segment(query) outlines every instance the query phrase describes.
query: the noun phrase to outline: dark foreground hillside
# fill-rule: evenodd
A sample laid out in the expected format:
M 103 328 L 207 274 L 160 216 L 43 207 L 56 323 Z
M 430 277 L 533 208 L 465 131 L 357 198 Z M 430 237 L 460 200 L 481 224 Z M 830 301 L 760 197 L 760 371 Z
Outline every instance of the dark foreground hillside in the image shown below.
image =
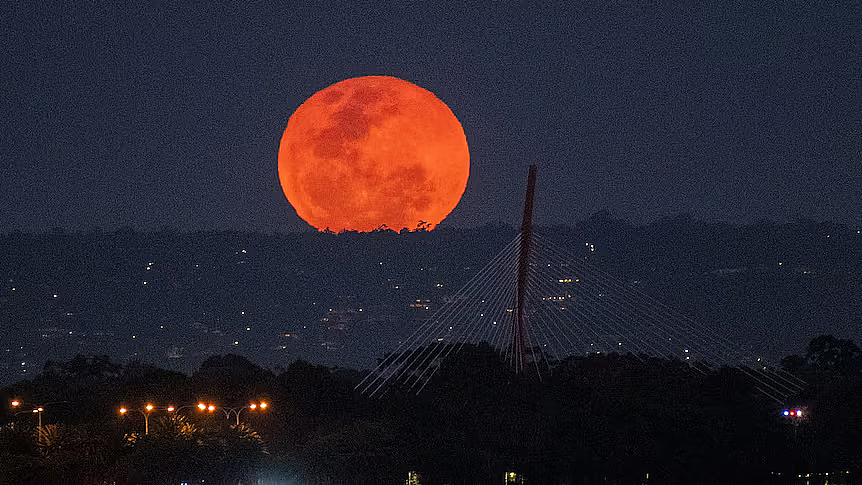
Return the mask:
M 853 342 L 825 336 L 811 342 L 806 355 L 786 357 L 784 365 L 809 381 L 807 389 L 786 404 L 803 411 L 803 418 L 782 416 L 780 405 L 756 391 L 741 371 L 727 368 L 704 372 L 681 362 L 618 354 L 571 357 L 555 363 L 538 379 L 534 374 L 514 375 L 496 352 L 486 345 L 467 346 L 446 358 L 428 388 L 419 395 L 393 385 L 379 398 L 367 398 L 353 389 L 364 375 L 348 369 L 321 367 L 298 360 L 276 374 L 235 355 L 211 357 L 191 376 L 134 363 L 118 365 L 106 358 L 78 357 L 65 363 L 50 363 L 39 377 L 2 389 L 4 402 L 45 403 L 41 433 L 37 433 L 35 415 L 27 410 L 21 415 L 4 408 L 0 433 L 0 484 L 27 484 L 312 483 L 323 484 L 388 483 L 464 483 L 503 484 L 504 475 L 528 484 L 757 483 L 800 483 L 791 477 L 814 473 L 807 483 L 834 483 L 857 483 L 862 469 L 862 353 Z M 118 414 L 119 405 L 141 412 L 148 402 L 154 405 L 145 436 L 143 413 Z M 265 411 L 240 408 L 251 403 L 269 403 Z M 212 412 L 197 409 L 198 402 L 216 406 Z M 172 413 L 164 409 L 169 403 L 177 407 Z

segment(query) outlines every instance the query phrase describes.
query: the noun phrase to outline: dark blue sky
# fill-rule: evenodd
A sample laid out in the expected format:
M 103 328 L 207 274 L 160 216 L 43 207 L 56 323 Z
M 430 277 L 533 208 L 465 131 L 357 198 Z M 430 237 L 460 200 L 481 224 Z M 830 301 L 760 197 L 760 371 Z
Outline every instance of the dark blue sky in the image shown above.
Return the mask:
M 517 224 L 528 163 L 539 163 L 537 224 L 571 223 L 601 209 L 638 223 L 686 212 L 703 219 L 744 223 L 766 218 L 781 222 L 804 218 L 862 224 L 862 9 L 859 2 L 747 2 L 735 3 L 670 2 L 665 6 L 611 6 L 604 2 L 553 2 L 547 9 L 513 2 L 493 7 L 406 1 L 368 9 L 365 2 L 326 2 L 324 7 L 291 5 L 287 2 L 173 2 L 21 2 L 0 5 L 0 108 L 0 231 L 130 226 L 137 228 L 292 230 L 305 228 L 282 195 L 277 176 L 277 147 L 291 112 L 315 91 L 348 77 L 377 74 L 397 76 L 429 89 L 448 104 L 463 124 L 471 149 L 471 176 L 463 199 L 446 223 L 468 227 L 500 220 Z

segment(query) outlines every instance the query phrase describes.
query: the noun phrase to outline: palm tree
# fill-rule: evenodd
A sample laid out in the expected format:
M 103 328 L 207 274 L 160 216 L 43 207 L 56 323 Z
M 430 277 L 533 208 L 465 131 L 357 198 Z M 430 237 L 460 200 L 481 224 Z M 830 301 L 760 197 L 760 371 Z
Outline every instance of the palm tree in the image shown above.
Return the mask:
M 55 424 L 48 424 L 38 428 L 37 433 L 37 441 L 40 452 L 43 456 L 47 456 L 55 454 L 68 448 L 75 442 L 74 437 L 72 432 L 65 427 Z
M 171 440 L 183 439 L 186 440 L 195 439 L 199 433 L 199 429 L 194 423 L 190 422 L 186 416 L 177 414 L 169 416 L 163 416 L 155 420 L 153 427 L 153 437 L 158 439 Z

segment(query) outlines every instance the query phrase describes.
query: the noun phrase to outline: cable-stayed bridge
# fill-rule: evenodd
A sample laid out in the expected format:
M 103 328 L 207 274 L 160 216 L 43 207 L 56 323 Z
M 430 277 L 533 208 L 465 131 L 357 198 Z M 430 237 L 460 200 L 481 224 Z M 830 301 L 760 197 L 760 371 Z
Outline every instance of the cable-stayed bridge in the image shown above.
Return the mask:
M 675 359 L 689 364 L 695 371 L 707 374 L 723 366 L 737 368 L 748 377 L 760 392 L 780 403 L 806 385 L 802 380 L 742 350 L 719 332 L 688 317 L 641 291 L 635 285 L 609 274 L 590 262 L 589 253 L 595 249 L 588 243 L 581 248 L 563 247 L 532 227 L 532 207 L 536 173 L 531 165 L 521 232 L 454 294 L 374 369 L 357 387 L 368 395 L 382 395 L 390 384 L 397 383 L 419 393 L 428 384 L 443 360 L 466 345 L 484 342 L 496 349 L 516 373 L 532 372 L 539 378 L 549 372 L 552 364 L 566 357 L 616 353 L 632 355 L 641 360 L 652 358 Z

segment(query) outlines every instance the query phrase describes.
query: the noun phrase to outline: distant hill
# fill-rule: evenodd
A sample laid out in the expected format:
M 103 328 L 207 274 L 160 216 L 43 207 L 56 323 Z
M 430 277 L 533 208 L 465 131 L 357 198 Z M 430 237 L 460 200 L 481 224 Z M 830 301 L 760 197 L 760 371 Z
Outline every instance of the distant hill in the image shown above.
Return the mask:
M 238 353 L 273 369 L 299 358 L 331 365 L 367 367 L 409 333 L 434 307 L 468 280 L 518 233 L 514 227 L 498 224 L 471 229 L 439 228 L 431 232 L 305 233 L 275 235 L 229 232 L 135 232 L 128 229 L 112 232 L 0 235 L 0 366 L 7 381 L 38 373 L 46 359 L 66 359 L 76 354 L 110 354 L 114 360 L 151 362 L 163 367 L 190 372 L 212 354 Z M 806 222 L 741 226 L 697 221 L 683 216 L 637 227 L 601 212 L 572 227 L 538 227 L 538 232 L 558 245 L 584 254 L 591 262 L 730 337 L 741 344 L 778 357 L 800 351 L 811 338 L 826 333 L 859 341 L 862 335 L 862 236 L 858 229 L 834 224 Z

